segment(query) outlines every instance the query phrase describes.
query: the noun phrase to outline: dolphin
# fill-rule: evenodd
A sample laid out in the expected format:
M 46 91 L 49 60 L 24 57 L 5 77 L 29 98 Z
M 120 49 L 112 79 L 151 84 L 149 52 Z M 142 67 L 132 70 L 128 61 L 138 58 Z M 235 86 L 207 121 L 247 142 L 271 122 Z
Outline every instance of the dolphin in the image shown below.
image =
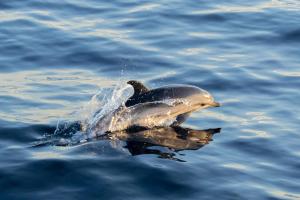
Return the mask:
M 216 102 L 210 93 L 205 90 L 195 86 L 189 85 L 169 85 L 153 89 L 149 89 L 139 81 L 131 80 L 126 83 L 133 87 L 134 91 L 133 95 L 122 105 L 119 108 L 98 120 L 95 126 L 91 127 L 92 132 L 96 132 L 96 135 L 101 135 L 105 132 L 112 132 L 124 130 L 134 126 L 150 128 L 162 126 L 178 126 L 183 123 L 192 112 L 210 107 L 219 107 L 220 103 Z

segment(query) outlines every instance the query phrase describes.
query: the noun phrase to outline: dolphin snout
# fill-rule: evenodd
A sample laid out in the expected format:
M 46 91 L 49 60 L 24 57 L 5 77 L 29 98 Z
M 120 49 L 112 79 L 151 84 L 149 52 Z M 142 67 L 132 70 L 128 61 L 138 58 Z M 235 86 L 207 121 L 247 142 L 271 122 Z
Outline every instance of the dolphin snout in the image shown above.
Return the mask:
M 213 102 L 209 104 L 210 106 L 215 107 L 220 107 L 221 105 L 221 104 L 217 102 Z

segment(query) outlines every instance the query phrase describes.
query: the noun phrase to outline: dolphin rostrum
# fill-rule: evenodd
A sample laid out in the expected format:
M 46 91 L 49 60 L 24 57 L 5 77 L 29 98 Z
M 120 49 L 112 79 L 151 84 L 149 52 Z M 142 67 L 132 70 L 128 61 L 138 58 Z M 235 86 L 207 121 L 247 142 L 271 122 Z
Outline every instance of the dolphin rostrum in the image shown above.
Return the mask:
M 184 122 L 191 112 L 209 107 L 220 107 L 219 103 L 215 102 L 211 94 L 204 90 L 198 87 L 190 85 L 169 85 L 153 89 L 149 89 L 141 83 L 137 81 L 133 80 L 126 82 L 134 88 L 134 94 L 122 105 L 117 109 L 111 113 L 102 117 L 90 130 L 96 132 L 96 136 L 105 132 L 112 132 L 124 130 L 134 126 L 150 128 L 161 126 L 177 126 Z

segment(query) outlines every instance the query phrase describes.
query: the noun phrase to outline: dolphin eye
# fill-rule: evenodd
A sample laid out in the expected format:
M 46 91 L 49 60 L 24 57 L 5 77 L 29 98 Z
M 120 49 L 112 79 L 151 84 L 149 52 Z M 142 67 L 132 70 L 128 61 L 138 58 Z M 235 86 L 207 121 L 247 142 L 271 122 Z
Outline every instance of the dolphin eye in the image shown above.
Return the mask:
M 173 105 L 175 106 L 183 104 L 183 102 L 175 102 Z

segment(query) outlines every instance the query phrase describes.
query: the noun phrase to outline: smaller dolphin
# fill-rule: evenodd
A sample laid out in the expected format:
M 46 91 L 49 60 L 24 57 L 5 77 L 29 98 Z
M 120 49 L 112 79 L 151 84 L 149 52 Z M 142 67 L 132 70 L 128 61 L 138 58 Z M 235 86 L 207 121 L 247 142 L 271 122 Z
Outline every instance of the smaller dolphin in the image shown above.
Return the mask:
M 126 102 L 113 112 L 102 117 L 90 130 L 96 132 L 101 131 L 95 135 L 101 135 L 105 132 L 112 132 L 124 130 L 129 128 L 132 126 L 137 126 L 149 128 L 160 126 L 177 126 L 184 122 L 191 113 L 198 110 L 210 107 L 220 107 L 219 103 L 214 101 L 214 99 L 210 93 L 198 87 L 189 85 L 170 85 L 161 87 L 154 89 L 149 89 L 141 83 L 137 81 L 132 80 L 127 82 L 129 84 L 134 88 L 134 93 Z

